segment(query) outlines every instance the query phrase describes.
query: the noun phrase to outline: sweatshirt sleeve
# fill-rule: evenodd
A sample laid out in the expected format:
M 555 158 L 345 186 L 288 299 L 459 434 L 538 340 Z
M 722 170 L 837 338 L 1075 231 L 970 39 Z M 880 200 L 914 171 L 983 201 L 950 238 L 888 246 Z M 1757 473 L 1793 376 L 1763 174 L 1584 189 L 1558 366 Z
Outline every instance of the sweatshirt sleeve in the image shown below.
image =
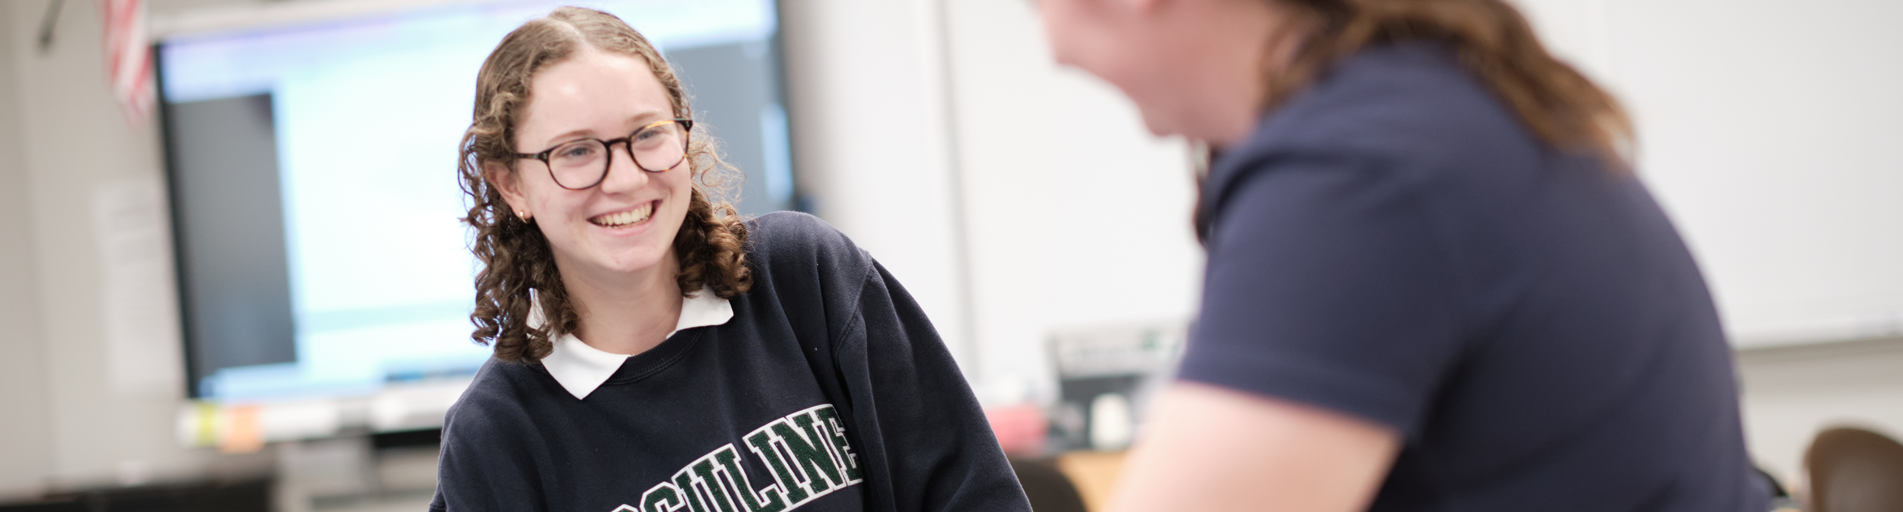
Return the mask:
M 857 313 L 838 341 L 837 354 L 855 408 L 854 412 L 871 460 L 889 466 L 878 472 L 890 475 L 889 496 L 874 497 L 873 508 L 879 509 L 881 498 L 890 499 L 888 511 L 1030 511 L 1028 501 L 960 370 L 922 310 L 886 269 L 872 261 L 858 295 Z
M 852 416 L 848 429 L 855 459 L 863 463 L 866 510 L 905 512 L 940 511 L 1030 511 L 1029 503 L 959 368 L 921 308 L 890 273 L 844 235 L 810 214 L 779 212 L 757 218 L 750 236 L 758 286 L 771 290 L 797 336 L 827 343 Z
M 519 410 L 496 410 L 509 408 L 498 400 L 483 400 L 479 394 L 471 393 L 455 406 L 446 418 L 438 467 L 438 488 L 430 507 L 431 512 L 547 511 L 548 507 L 543 491 L 546 484 L 541 477 L 542 471 L 528 444 L 538 444 L 537 435 L 526 421 L 510 421 L 524 417 Z

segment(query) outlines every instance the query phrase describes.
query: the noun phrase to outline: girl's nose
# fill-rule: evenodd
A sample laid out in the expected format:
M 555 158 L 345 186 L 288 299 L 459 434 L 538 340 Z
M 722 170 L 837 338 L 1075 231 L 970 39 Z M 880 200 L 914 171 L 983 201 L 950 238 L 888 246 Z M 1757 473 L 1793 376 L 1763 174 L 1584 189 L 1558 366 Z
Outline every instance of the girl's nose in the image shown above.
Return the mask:
M 626 144 L 614 144 L 608 148 L 610 161 L 608 172 L 600 186 L 604 192 L 612 193 L 629 191 L 637 189 L 645 185 L 649 178 L 648 174 L 637 166 L 633 157 Z

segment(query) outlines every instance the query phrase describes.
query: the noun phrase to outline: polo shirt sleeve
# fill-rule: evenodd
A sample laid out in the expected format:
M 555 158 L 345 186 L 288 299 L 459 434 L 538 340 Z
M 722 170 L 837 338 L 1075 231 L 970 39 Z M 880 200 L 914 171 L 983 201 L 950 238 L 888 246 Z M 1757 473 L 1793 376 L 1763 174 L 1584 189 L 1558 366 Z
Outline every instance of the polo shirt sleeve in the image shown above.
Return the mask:
M 1414 438 L 1437 388 L 1462 350 L 1457 282 L 1441 240 L 1436 209 L 1417 174 L 1368 154 L 1281 155 L 1258 165 L 1221 191 L 1210 240 L 1201 313 L 1192 331 L 1178 378 L 1318 406 L 1388 426 Z

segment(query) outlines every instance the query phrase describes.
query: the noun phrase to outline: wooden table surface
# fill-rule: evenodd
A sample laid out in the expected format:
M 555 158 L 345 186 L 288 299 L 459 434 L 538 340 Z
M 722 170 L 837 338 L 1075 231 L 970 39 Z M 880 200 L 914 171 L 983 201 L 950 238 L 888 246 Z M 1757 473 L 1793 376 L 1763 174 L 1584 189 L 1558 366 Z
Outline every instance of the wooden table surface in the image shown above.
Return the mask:
M 1124 463 L 1125 452 L 1073 451 L 1058 456 L 1058 466 L 1074 483 L 1082 496 L 1087 507 L 1093 512 L 1104 510 Z

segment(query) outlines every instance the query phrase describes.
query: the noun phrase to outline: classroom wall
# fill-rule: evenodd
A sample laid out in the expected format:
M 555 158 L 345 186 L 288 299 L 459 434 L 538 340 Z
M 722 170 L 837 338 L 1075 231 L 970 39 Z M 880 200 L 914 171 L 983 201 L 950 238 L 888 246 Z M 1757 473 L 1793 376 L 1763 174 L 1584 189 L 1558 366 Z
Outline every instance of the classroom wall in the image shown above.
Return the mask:
M 1044 341 L 1053 328 L 1130 321 L 1177 321 L 1189 317 L 1199 285 L 1201 253 L 1188 226 L 1194 194 L 1187 153 L 1182 141 L 1152 138 L 1143 128 L 1133 106 L 1111 87 L 1078 71 L 1053 66 L 1031 4 L 1020 0 L 900 1 L 803 0 L 782 3 L 788 85 L 796 158 L 804 191 L 815 197 L 816 213 L 853 238 L 890 269 L 919 300 L 947 340 L 982 399 L 996 404 L 1056 396 Z
M 28 287 L 8 287 L 7 302 L 25 300 L 26 307 L 7 309 L 29 328 L 6 343 L 19 345 L 4 364 L 30 364 L 38 368 L 4 372 L 8 379 L 37 378 L 19 389 L 40 389 L 40 394 L 15 393 L 9 385 L 6 405 L 23 404 L 28 414 L 19 415 L 21 434 L 0 441 L 9 450 L 24 450 L 38 464 L 5 464 L 0 489 L 39 485 L 80 485 L 101 481 L 136 482 L 205 470 L 209 454 L 179 448 L 174 435 L 174 418 L 184 391 L 182 380 L 134 389 L 114 388 L 108 361 L 116 355 L 107 350 L 104 265 L 93 208 L 95 195 L 115 186 L 155 186 L 161 181 L 159 142 L 153 122 L 129 123 L 111 99 L 104 76 L 102 32 L 96 2 L 64 2 L 53 46 L 44 53 L 33 47 L 46 2 L 5 2 L 12 95 L 6 96 L 12 110 L 0 132 L 16 148 L 6 181 L 9 239 L 4 256 L 8 275 L 29 268 Z M 173 303 L 173 289 L 143 289 L 140 303 L 162 306 Z M 150 338 L 170 346 L 144 347 L 159 353 L 178 353 L 177 335 Z M 38 358 L 15 363 L 12 356 L 24 354 Z
M 24 163 L 23 124 L 20 119 L 16 61 L 31 55 L 32 48 L 26 32 L 17 31 L 15 9 L 0 8 L 0 93 L 0 325 L 8 326 L 0 339 L 0 393 L 0 404 L 7 408 L 0 416 L 0 462 L 0 498 L 36 492 L 38 479 L 50 471 L 53 451 L 45 441 L 50 435 L 42 344 L 40 336 L 37 263 L 31 242 L 33 211 L 29 202 L 29 182 Z
M 1022 398 L 1057 399 L 1046 343 L 1053 329 L 1137 322 L 1181 322 L 1191 315 L 1199 295 L 1203 253 L 1195 240 L 1190 219 L 1195 192 L 1188 150 L 1181 139 L 1158 139 L 1147 132 L 1134 105 L 1111 86 L 1083 72 L 1053 65 L 1033 3 L 1020 0 L 960 0 L 943 2 L 949 45 L 950 102 L 957 149 L 956 165 L 963 184 L 975 332 L 982 396 L 996 403 Z
M 965 283 L 958 200 L 943 90 L 943 53 L 937 1 L 802 0 L 782 2 L 782 36 L 790 126 L 797 177 L 802 193 L 812 198 L 813 212 L 853 239 L 898 278 L 930 316 L 956 357 L 970 376 L 970 289 Z

